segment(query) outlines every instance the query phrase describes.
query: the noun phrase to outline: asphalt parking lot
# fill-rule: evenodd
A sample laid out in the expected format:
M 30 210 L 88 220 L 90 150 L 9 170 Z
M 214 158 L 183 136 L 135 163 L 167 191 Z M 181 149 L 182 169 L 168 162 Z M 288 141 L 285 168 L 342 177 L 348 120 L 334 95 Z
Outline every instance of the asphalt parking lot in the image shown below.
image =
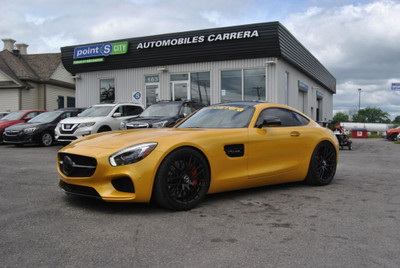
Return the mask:
M 150 204 L 122 204 L 106 203 L 96 200 L 66 196 L 58 187 L 58 176 L 56 168 L 56 154 L 60 146 L 47 148 L 30 146 L 21 148 L 7 145 L 0 145 L 0 251 L 1 267 L 210 267 L 400 267 L 400 145 L 381 139 L 353 139 L 353 151 L 342 150 L 336 176 L 332 184 L 324 187 L 314 187 L 296 183 L 211 195 L 194 210 L 183 212 L 172 212 Z

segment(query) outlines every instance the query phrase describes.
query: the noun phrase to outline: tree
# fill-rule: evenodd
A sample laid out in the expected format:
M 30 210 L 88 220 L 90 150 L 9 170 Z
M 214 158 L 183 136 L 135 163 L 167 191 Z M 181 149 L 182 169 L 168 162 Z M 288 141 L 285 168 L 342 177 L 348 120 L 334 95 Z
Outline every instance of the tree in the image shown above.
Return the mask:
M 400 125 L 400 116 L 396 116 L 392 123 L 395 124 Z
M 336 124 L 340 124 L 342 122 L 349 122 L 349 115 L 346 114 L 342 112 L 337 112 L 332 119 L 332 121 L 336 123 Z
M 380 108 L 368 107 L 367 108 L 359 110 L 358 114 L 357 114 L 353 116 L 353 120 L 354 122 L 373 123 L 390 123 L 391 121 L 387 112 L 383 112 Z

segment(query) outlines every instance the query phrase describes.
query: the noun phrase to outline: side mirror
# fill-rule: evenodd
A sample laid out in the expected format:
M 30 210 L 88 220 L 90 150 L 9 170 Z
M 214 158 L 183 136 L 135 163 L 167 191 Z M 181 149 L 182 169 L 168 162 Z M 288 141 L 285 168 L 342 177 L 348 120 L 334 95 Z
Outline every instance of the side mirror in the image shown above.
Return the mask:
M 117 112 L 113 114 L 113 117 L 116 118 L 121 117 L 122 114 L 118 112 Z
M 32 119 L 31 117 L 25 117 L 23 120 L 26 122 Z
M 256 125 L 257 128 L 268 127 L 274 127 L 281 126 L 282 124 L 281 120 L 277 117 L 272 116 L 268 116 L 262 119 L 264 120 L 260 123 Z

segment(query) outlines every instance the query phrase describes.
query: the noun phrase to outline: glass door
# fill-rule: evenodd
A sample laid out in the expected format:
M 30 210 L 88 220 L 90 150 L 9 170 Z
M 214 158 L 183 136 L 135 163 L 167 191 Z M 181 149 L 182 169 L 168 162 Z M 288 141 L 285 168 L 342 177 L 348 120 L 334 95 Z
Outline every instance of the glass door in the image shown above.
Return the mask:
M 188 89 L 188 83 L 186 82 L 171 82 L 172 95 L 172 99 L 175 101 L 180 100 L 185 100 L 190 99 L 190 93 Z

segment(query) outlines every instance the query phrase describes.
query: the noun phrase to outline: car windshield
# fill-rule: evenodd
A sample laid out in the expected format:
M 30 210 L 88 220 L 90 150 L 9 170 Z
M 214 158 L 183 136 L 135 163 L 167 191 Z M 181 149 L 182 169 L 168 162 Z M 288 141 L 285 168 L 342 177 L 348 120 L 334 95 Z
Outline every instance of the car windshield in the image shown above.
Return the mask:
M 62 115 L 62 111 L 50 111 L 52 112 L 48 112 L 42 113 L 36 116 L 27 122 L 32 123 L 48 123 L 54 121 L 61 113 Z
M 85 110 L 77 116 L 82 117 L 96 117 L 107 116 L 112 110 L 114 106 L 94 106 Z
M 9 121 L 14 120 L 18 120 L 26 113 L 23 111 L 15 111 L 17 112 L 12 112 L 0 119 L 2 120 Z
M 143 111 L 140 115 L 140 117 L 173 117 L 178 115 L 179 111 L 180 111 L 181 103 L 158 103 L 150 106 Z
M 199 111 L 182 123 L 176 128 L 243 128 L 248 127 L 255 109 L 251 106 L 243 105 L 225 105 L 221 104 L 204 108 Z

